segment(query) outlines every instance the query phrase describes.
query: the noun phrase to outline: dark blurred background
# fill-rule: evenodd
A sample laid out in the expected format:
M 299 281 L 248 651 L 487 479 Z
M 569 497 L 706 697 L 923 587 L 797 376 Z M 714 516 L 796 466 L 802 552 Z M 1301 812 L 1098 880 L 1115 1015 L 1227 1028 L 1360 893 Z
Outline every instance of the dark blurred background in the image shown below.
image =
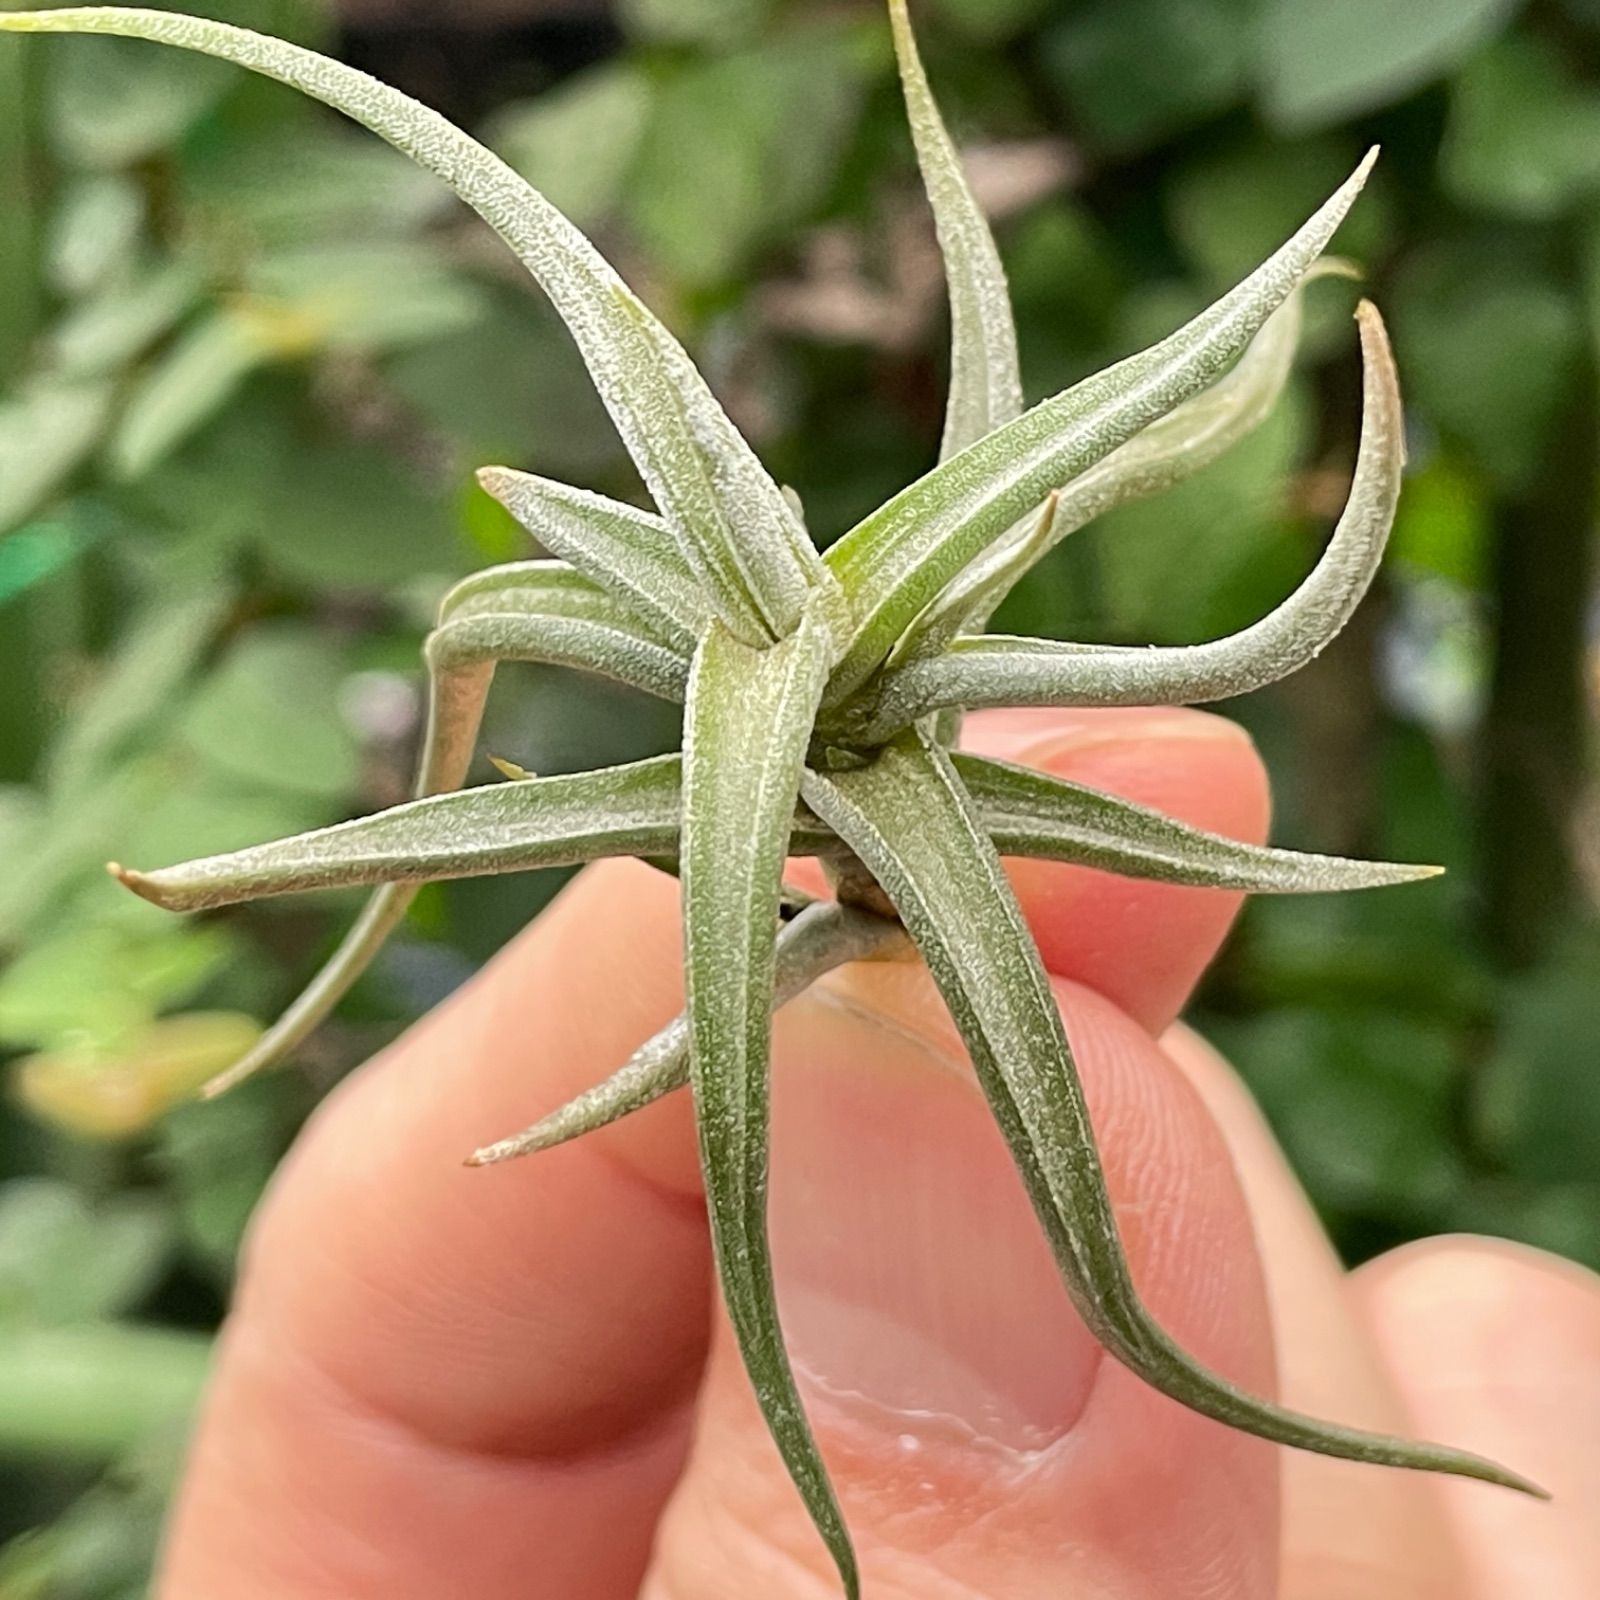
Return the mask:
M 403 797 L 418 720 L 418 645 L 442 586 L 469 568 L 530 553 L 525 537 L 472 483 L 474 465 L 502 461 L 626 496 L 639 489 L 564 334 L 500 246 L 426 176 L 320 107 L 218 64 L 106 39 L 0 40 L 0 1058 L 0 1600 L 129 1600 L 138 1593 L 247 1212 L 316 1094 L 487 959 L 554 891 L 548 875 L 431 888 L 384 959 L 296 1065 L 207 1108 L 186 1097 L 294 993 L 354 910 L 349 898 L 301 898 L 183 923 L 113 890 L 103 860 L 159 864 L 335 820 Z M 1378 139 L 1386 157 L 1340 242 L 1392 319 L 1411 407 L 1411 469 L 1387 573 L 1351 629 L 1312 670 L 1231 710 L 1255 732 L 1278 782 L 1281 843 L 1444 862 L 1442 883 L 1363 897 L 1255 903 L 1205 988 L 1197 1019 L 1241 1064 L 1351 1260 L 1420 1233 L 1465 1227 L 1529 1240 L 1600 1267 L 1600 803 L 1594 790 L 1596 369 L 1600 308 L 1600 0 L 926 0 L 917 8 L 931 73 L 997 228 L 1016 292 L 1030 393 L 1038 398 L 1173 327 L 1266 254 Z M 943 290 L 876 0 L 412 0 L 221 0 L 196 9 L 330 48 L 451 113 L 504 153 L 590 231 L 699 356 L 737 418 L 828 540 L 933 461 L 943 390 Z M 1189 642 L 1251 621 L 1306 571 L 1342 499 L 1358 415 L 1349 285 L 1318 285 L 1304 360 L 1286 401 L 1252 439 L 1179 491 L 1120 511 L 1063 546 L 1008 605 L 1001 626 L 1089 639 Z M 620 691 L 529 668 L 503 673 L 484 746 L 547 773 L 664 747 L 674 715 Z

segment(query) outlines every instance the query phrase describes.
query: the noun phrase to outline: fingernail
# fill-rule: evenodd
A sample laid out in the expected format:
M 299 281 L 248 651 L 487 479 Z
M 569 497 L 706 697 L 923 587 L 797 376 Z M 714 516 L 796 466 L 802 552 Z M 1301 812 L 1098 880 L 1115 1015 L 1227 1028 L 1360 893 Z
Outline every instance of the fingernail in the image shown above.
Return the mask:
M 1072 1429 L 1086 1403 L 1102 1353 L 1071 1306 L 994 1121 L 965 1063 L 852 1002 L 861 987 L 928 982 L 918 969 L 866 970 L 839 989 L 831 986 L 786 1011 L 780 1024 L 774 1075 L 774 1133 L 769 1215 L 783 1328 L 809 1403 L 836 1407 L 912 1449 L 923 1441 L 984 1442 L 1016 1451 L 1040 1450 Z M 920 1004 L 938 1006 L 930 991 Z

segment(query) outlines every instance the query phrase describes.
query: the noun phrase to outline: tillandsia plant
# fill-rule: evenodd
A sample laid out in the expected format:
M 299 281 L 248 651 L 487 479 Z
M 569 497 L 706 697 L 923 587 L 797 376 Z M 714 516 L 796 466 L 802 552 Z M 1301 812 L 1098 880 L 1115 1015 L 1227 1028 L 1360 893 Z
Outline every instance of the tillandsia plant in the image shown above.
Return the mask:
M 889 9 L 910 121 L 949 276 L 954 351 L 941 463 L 819 555 L 795 499 L 769 477 L 679 345 L 570 222 L 507 166 L 433 111 L 363 74 L 307 50 L 219 23 L 148 10 L 91 8 L 6 14 L 4 29 L 128 35 L 204 52 L 285 82 L 345 113 L 445 179 L 514 249 L 565 319 L 657 507 L 652 513 L 502 467 L 480 478 L 554 557 L 489 568 L 451 589 L 425 647 L 432 699 L 416 799 L 365 819 L 155 872 L 112 869 L 129 888 L 164 907 L 192 911 L 316 887 L 376 885 L 365 912 L 308 990 L 216 1089 L 283 1057 L 333 1008 L 427 881 L 635 855 L 679 871 L 686 933 L 687 1011 L 598 1088 L 472 1158 L 481 1165 L 552 1147 L 690 1085 L 718 1272 L 739 1348 L 776 1444 L 852 1596 L 860 1589 L 848 1531 L 802 1409 L 776 1312 L 766 1221 L 771 1011 L 839 964 L 908 943 L 921 953 L 954 1019 L 1076 1308 L 1108 1351 L 1161 1392 L 1207 1416 L 1283 1444 L 1367 1462 L 1453 1473 L 1539 1494 L 1515 1473 L 1466 1453 L 1325 1424 L 1247 1394 L 1192 1361 L 1153 1320 L 1130 1281 L 1074 1062 L 1043 968 L 1000 863 L 1005 854 L 1080 863 L 1137 877 L 1263 893 L 1331 891 L 1400 883 L 1435 871 L 1245 846 L 1110 796 L 955 749 L 961 714 L 976 707 L 1189 704 L 1238 695 L 1294 672 L 1339 633 L 1374 576 L 1396 505 L 1403 460 L 1400 394 L 1380 314 L 1361 304 L 1364 416 L 1350 499 L 1315 570 L 1280 608 L 1233 637 L 1185 648 L 1116 649 L 986 635 L 987 621 L 1009 588 L 1061 538 L 1110 506 L 1176 483 L 1264 418 L 1284 385 L 1297 341 L 1300 294 L 1368 174 L 1372 154 L 1291 239 L 1237 287 L 1170 337 L 1028 410 L 1022 403 L 1014 325 L 998 254 L 929 90 L 901 0 Z M 507 783 L 462 791 L 492 673 L 501 661 L 540 661 L 600 674 L 685 705 L 682 753 L 579 775 L 539 778 L 499 762 Z M 813 902 L 784 888 L 789 855 L 821 857 L 837 898 Z

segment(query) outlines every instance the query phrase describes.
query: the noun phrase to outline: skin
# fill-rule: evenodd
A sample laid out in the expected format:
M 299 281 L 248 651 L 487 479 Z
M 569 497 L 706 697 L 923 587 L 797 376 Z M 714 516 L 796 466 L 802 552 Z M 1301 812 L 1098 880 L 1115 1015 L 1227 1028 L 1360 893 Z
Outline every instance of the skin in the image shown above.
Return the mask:
M 936 996 L 915 964 L 882 961 L 844 970 L 781 1014 L 777 1029 L 771 1224 L 783 1317 L 812 1416 L 858 1545 L 870 1600 L 1353 1600 L 1488 1600 L 1514 1594 L 1580 1600 L 1600 1562 L 1600 1279 L 1539 1252 L 1473 1238 L 1431 1239 L 1344 1275 L 1253 1104 L 1224 1061 L 1172 1021 L 1229 927 L 1237 897 L 1030 863 L 1016 877 L 1077 1052 L 1138 1284 L 1174 1335 L 1224 1373 L 1330 1418 L 1445 1440 L 1506 1460 L 1552 1489 L 1551 1506 L 1485 1487 L 1287 1453 L 1190 1415 L 1104 1359 L 1070 1310 Z M 555 1599 L 821 1600 L 839 1593 L 826 1556 L 778 1465 L 714 1300 L 689 1105 L 683 1095 L 566 1148 L 485 1172 L 461 1167 L 466 1152 L 527 1122 L 604 1075 L 680 1005 L 676 883 L 631 861 L 591 868 L 483 974 L 338 1090 L 313 1121 L 260 1209 L 167 1543 L 159 1600 Z M 1198 711 L 1024 712 L 973 720 L 967 742 L 1244 838 L 1266 835 L 1267 780 L 1244 734 Z

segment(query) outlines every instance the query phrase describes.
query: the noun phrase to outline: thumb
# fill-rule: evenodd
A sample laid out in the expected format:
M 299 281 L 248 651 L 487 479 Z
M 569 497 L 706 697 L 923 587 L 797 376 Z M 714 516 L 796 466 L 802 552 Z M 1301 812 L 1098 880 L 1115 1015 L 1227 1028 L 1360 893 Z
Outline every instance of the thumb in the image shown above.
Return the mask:
M 1073 1310 L 948 1018 L 920 964 L 893 962 L 847 968 L 780 1015 L 775 1041 L 771 1227 L 782 1320 L 810 1415 L 855 1538 L 869 1600 L 1030 1600 L 1067 1594 L 1110 1600 L 1269 1596 L 1277 1562 L 1277 1479 L 1271 1448 L 1182 1410 L 1106 1358 Z M 1271 1344 L 1261 1278 L 1243 1202 L 1218 1132 L 1183 1078 L 1141 1027 L 1091 991 L 1057 981 L 1136 1280 L 1158 1318 L 1198 1357 L 1259 1392 L 1272 1386 Z M 837 1578 L 771 1445 L 725 1325 L 715 1341 L 689 1465 L 659 1528 L 649 1600 L 836 1596 Z

